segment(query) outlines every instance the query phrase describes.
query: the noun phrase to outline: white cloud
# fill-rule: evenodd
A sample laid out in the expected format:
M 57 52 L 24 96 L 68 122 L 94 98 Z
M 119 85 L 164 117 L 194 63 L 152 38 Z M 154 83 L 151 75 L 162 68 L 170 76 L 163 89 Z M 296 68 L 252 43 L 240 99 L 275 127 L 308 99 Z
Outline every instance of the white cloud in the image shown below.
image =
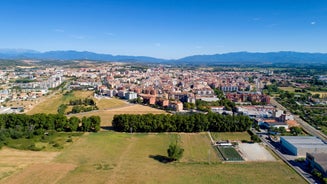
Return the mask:
M 317 23 L 314 21 L 313 21 L 309 24 L 314 25 Z
M 202 49 L 204 47 L 199 45 L 194 47 L 197 49 Z

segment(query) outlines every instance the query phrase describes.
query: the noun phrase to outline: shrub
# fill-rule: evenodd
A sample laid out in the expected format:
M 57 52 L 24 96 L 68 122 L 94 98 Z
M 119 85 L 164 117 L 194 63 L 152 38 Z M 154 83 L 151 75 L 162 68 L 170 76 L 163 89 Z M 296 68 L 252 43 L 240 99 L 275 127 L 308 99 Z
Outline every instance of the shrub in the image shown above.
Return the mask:
M 168 156 L 170 160 L 171 158 L 171 161 L 176 161 L 180 159 L 183 155 L 184 149 L 180 147 L 177 143 L 178 142 L 170 144 L 168 149 L 167 150 Z

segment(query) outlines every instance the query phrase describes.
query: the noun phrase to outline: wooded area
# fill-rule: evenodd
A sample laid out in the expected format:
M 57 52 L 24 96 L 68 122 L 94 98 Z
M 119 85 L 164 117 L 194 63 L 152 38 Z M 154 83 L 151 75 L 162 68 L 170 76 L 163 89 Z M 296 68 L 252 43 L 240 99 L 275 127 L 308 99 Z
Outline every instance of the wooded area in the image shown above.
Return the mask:
M 209 112 L 208 114 L 199 114 L 183 115 L 177 114 L 173 115 L 167 114 L 160 114 L 156 115 L 152 114 L 136 115 L 129 114 L 115 115 L 112 123 L 113 127 L 116 131 L 127 132 L 188 132 L 214 131 L 215 132 L 235 132 L 244 131 L 250 128 L 252 124 L 252 120 L 246 116 L 236 115 L 238 116 L 222 115 L 218 114 Z

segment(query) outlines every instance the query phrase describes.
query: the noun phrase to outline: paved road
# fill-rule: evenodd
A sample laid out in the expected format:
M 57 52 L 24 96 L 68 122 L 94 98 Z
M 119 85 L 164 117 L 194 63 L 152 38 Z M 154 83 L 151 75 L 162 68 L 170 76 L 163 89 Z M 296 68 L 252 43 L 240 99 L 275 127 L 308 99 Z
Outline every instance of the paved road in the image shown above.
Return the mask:
M 327 135 L 324 134 L 320 131 L 316 129 L 303 120 L 297 115 L 293 115 L 295 120 L 300 124 L 305 131 L 314 136 L 318 137 L 322 140 L 326 142 L 327 142 Z M 271 104 L 277 106 L 279 109 L 284 110 L 289 112 L 289 111 L 275 100 L 276 99 L 271 98 Z
M 296 164 L 295 166 L 293 159 L 290 159 L 288 156 L 288 155 L 283 154 L 280 150 L 273 145 L 272 145 L 270 141 L 267 140 L 267 138 L 268 136 L 264 134 L 259 134 L 262 136 L 259 136 L 262 142 L 266 145 L 278 156 L 287 164 L 291 167 L 301 176 L 309 183 L 313 183 L 311 184 L 317 183 L 310 173 L 305 172 L 307 171 L 302 170 L 300 164 Z

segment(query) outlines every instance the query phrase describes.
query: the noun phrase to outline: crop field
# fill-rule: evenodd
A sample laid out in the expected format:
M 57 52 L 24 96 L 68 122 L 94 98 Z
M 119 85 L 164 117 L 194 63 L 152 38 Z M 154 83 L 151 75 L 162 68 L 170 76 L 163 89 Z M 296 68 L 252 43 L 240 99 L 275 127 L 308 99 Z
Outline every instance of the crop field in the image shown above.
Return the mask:
M 93 115 L 100 116 L 101 120 L 101 126 L 111 126 L 112 124 L 112 120 L 115 114 L 145 114 L 149 113 L 156 114 L 162 114 L 166 113 L 165 111 L 149 107 L 150 106 L 146 106 L 135 104 L 129 104 L 128 106 L 122 107 L 113 108 L 108 110 L 102 110 L 87 112 L 78 114 L 68 115 L 70 116 L 74 116 L 81 117 L 85 116 L 88 117 Z
M 53 155 L 48 160 L 37 165 L 33 164 L 25 160 L 25 167 L 16 168 L 15 171 L 4 176 L 0 181 L 0 183 L 112 183 L 264 183 L 268 181 L 272 183 L 305 183 L 305 181 L 286 165 L 282 161 L 268 162 L 263 162 L 221 163 L 216 159 L 214 154 L 215 150 L 211 147 L 209 139 L 206 134 L 199 133 L 189 134 L 176 134 L 180 137 L 181 145 L 185 149 L 184 156 L 179 162 L 171 163 L 164 163 L 162 162 L 167 155 L 166 151 L 170 142 L 175 134 L 164 133 L 158 134 L 139 134 L 119 133 L 107 131 L 106 132 L 92 133 L 86 134 L 73 144 L 65 149 L 53 160 Z M 4 157 L 0 150 L 0 164 L 15 164 L 15 155 L 8 162 Z M 39 154 L 50 155 L 51 152 L 35 152 Z M 39 157 L 30 156 L 37 162 Z M 208 165 L 208 155 L 210 155 L 211 163 Z
M 250 141 L 251 139 L 250 135 L 246 132 L 210 132 L 212 137 L 215 141 L 222 140 L 238 141 L 247 140 L 245 141 Z
M 231 146 L 218 146 L 217 149 L 221 154 L 223 157 L 225 161 L 243 161 L 243 159 L 235 149 Z

